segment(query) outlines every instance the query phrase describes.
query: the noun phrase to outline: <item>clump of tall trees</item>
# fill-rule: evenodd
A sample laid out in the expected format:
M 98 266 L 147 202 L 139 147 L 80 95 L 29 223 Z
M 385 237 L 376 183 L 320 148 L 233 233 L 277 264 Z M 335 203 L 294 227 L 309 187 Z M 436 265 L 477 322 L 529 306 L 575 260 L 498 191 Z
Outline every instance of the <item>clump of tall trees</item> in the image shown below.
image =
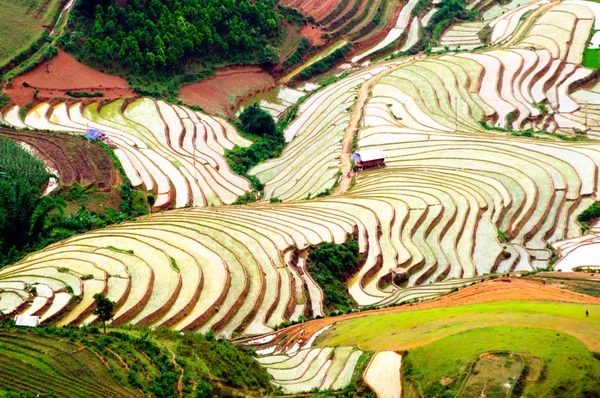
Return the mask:
M 78 3 L 72 22 L 72 31 L 60 40 L 67 51 L 79 52 L 100 62 L 121 64 L 136 73 L 151 72 L 179 71 L 188 59 L 205 57 L 216 61 L 243 60 L 270 65 L 280 62 L 274 44 L 282 32 L 280 21 L 284 18 L 279 12 L 274 0 L 214 0 L 210 1 L 196 0 L 128 0 L 123 8 L 114 0 L 91 0 Z

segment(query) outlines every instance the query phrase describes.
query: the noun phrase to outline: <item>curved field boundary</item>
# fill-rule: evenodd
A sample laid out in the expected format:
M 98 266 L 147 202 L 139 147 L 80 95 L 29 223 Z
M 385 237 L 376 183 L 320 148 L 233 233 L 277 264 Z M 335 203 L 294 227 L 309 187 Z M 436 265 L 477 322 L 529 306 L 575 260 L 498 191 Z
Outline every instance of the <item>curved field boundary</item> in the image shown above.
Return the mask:
M 69 106 L 63 102 L 55 105 L 43 102 L 38 104 L 27 114 L 23 125 L 13 120 L 11 112 L 20 110 L 15 106 L 5 114 L 5 119 L 15 127 L 29 126 L 37 129 L 83 133 L 90 127 L 106 133 L 111 144 L 118 148 L 117 155 L 122 161 L 126 173 L 135 186 L 142 186 L 156 194 L 155 208 L 170 206 L 183 207 L 189 204 L 199 206 L 234 202 L 238 196 L 251 189 L 247 180 L 232 173 L 223 156 L 225 151 L 238 145 L 249 146 L 251 142 L 241 137 L 234 128 L 225 121 L 175 105 L 146 98 L 142 98 L 129 103 L 119 100 L 103 105 L 96 102 L 83 106 L 80 102 Z M 62 178 L 70 180 L 68 171 L 58 168 Z

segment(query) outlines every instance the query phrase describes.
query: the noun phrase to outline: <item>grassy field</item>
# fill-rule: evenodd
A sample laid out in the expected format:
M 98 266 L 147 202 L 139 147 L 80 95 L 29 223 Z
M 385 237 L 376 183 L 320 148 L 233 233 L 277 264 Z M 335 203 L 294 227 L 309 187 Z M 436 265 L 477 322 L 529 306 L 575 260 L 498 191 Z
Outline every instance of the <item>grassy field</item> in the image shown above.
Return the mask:
M 519 354 L 528 362 L 524 372 L 525 379 L 521 381 L 521 394 L 512 396 L 537 397 L 567 397 L 590 396 L 600 388 L 600 361 L 577 339 L 567 334 L 544 329 L 503 326 L 477 329 L 460 333 L 409 351 L 403 359 L 403 373 L 406 396 L 454 396 L 459 390 L 470 368 L 470 364 L 482 353 L 490 351 L 506 351 Z M 466 394 L 469 390 L 465 388 L 460 396 L 480 396 Z M 487 390 L 486 397 L 503 396 L 496 395 Z M 499 373 L 488 366 L 488 371 Z M 479 369 L 478 377 L 482 376 L 481 370 L 487 369 Z M 509 382 L 514 385 L 514 378 Z
M 0 14 L 0 66 L 3 66 L 22 51 L 26 49 L 38 39 L 45 30 L 44 25 L 51 25 L 60 5 L 60 0 L 16 0 L 12 1 L 1 1 L 2 12 Z
M 600 306 L 544 302 L 516 302 L 502 302 L 443 308 L 410 312 L 394 313 L 355 319 L 337 324 L 317 339 L 317 343 L 324 346 L 355 345 L 364 350 L 395 350 L 399 351 L 425 345 L 445 337 L 469 330 L 491 326 L 521 326 L 551 329 L 572 335 L 581 340 L 591 351 L 600 352 Z M 589 319 L 585 314 L 586 308 L 589 312 Z

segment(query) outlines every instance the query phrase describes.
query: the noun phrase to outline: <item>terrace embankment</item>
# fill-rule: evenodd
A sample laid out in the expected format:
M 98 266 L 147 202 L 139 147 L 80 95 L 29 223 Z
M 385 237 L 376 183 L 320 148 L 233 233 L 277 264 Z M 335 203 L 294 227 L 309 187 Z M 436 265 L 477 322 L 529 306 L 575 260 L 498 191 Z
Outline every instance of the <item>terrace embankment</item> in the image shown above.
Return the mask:
M 4 90 L 14 103 L 23 106 L 33 101 L 36 90 L 38 90 L 36 98 L 42 100 L 47 100 L 60 97 L 69 98 L 65 91 L 97 93 L 103 93 L 103 98 L 112 99 L 131 97 L 137 94 L 128 87 L 127 83 L 124 79 L 106 74 L 91 68 L 79 62 L 60 49 L 58 55 L 53 59 L 15 78 L 11 84 L 5 86 Z
M 201 81 L 197 83 L 193 83 L 182 87 L 179 93 L 179 98 L 187 104 L 200 106 L 205 111 L 212 114 L 230 115 L 231 109 L 235 107 L 236 100 L 242 99 L 250 95 L 255 92 L 266 89 L 274 84 L 274 78 L 257 66 L 244 66 L 224 69 L 217 72 L 215 76 Z
M 302 341 L 310 341 L 313 336 L 327 326 L 343 321 L 369 316 L 401 312 L 414 311 L 437 308 L 442 308 L 503 301 L 545 301 L 575 303 L 583 303 L 600 305 L 600 298 L 561 289 L 547 285 L 518 278 L 512 277 L 510 278 L 501 278 L 475 284 L 448 295 L 430 300 L 412 304 L 385 308 L 319 319 L 292 326 L 278 331 L 278 335 L 284 339 L 278 345 L 282 347 L 297 340 L 301 335 Z M 276 337 L 273 341 L 277 341 Z

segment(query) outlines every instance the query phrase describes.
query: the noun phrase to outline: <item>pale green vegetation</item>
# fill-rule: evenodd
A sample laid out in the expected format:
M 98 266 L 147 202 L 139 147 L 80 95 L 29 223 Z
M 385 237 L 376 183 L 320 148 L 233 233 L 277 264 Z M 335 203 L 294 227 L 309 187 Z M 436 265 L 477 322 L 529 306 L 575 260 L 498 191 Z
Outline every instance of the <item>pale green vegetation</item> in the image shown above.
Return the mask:
M 523 377 L 513 391 L 513 396 L 534 397 L 592 397 L 600 388 L 600 361 L 577 339 L 565 333 L 544 329 L 509 326 L 481 328 L 459 333 L 409 351 L 403 358 L 403 370 L 404 386 L 407 397 L 422 396 L 454 396 L 459 390 L 473 363 L 481 354 L 491 351 L 500 351 L 520 354 L 526 363 Z M 487 397 L 506 396 L 497 394 L 497 389 L 495 395 L 492 391 L 488 391 Z M 494 372 L 494 368 L 489 366 L 477 370 Z M 508 380 L 504 381 L 514 386 L 518 380 Z M 461 396 L 470 396 L 466 387 Z M 491 379 L 494 374 L 487 374 Z
M 360 318 L 339 323 L 334 326 L 317 339 L 319 346 L 355 345 L 364 350 L 402 350 L 424 345 L 436 340 L 468 330 L 491 326 L 504 326 L 515 325 L 546 328 L 570 334 L 578 338 L 593 351 L 600 351 L 600 307 L 592 305 L 540 302 L 500 302 L 396 313 Z M 584 316 L 586 309 L 591 313 L 589 317 Z
M 42 36 L 45 30 L 44 25 L 51 25 L 59 10 L 60 0 L 14 0 L 12 1 L 2 1 L 1 5 L 2 9 L 0 13 L 0 67 L 4 65 L 21 52 L 27 49 Z

